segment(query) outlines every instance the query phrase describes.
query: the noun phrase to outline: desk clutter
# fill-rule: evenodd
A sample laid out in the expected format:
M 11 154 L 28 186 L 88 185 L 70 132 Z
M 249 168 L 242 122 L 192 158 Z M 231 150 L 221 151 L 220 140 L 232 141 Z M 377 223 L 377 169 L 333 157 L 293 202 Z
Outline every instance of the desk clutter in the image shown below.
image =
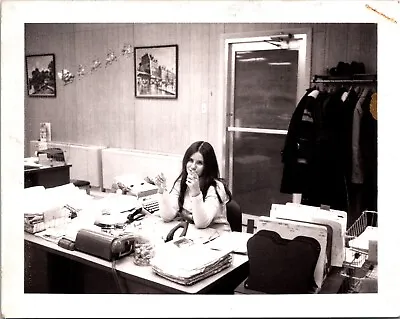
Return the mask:
M 71 220 L 77 216 L 77 212 L 84 208 L 88 205 L 92 198 L 71 183 L 51 188 L 46 188 L 42 186 L 36 186 L 23 189 L 23 197 L 24 227 L 25 231 L 34 234 L 43 231 L 47 229 L 51 229 L 68 224 Z M 52 237 L 50 233 L 48 237 Z
M 65 165 L 66 163 L 64 153 L 62 149 L 58 148 L 48 148 L 36 151 L 34 156 L 24 158 L 24 166 L 30 168 L 40 168 L 44 166 L 61 165 Z
M 90 255 L 112 263 L 116 275 L 115 262 L 121 259 L 128 261 L 129 267 L 149 267 L 150 272 L 171 282 L 184 286 L 190 286 L 228 268 L 232 265 L 233 254 L 248 255 L 249 271 L 244 288 L 261 293 L 279 294 L 300 293 L 319 293 L 332 268 L 337 267 L 342 269 L 340 275 L 352 280 L 348 292 L 359 292 L 362 282 L 377 282 L 377 212 L 366 212 L 348 229 L 346 212 L 292 203 L 272 205 L 269 217 L 262 216 L 254 220 L 257 232 L 253 234 L 238 232 L 222 232 L 212 228 L 198 229 L 192 224 L 188 224 L 186 234 L 182 236 L 180 230 L 169 239 L 171 230 L 178 226 L 181 221 L 164 222 L 157 211 L 149 212 L 143 204 L 143 198 L 153 195 L 150 186 L 144 184 L 131 194 L 106 193 L 101 197 L 91 196 L 71 183 L 65 185 L 49 188 L 38 186 L 24 189 L 24 230 L 64 249 Z M 144 196 L 137 196 L 145 186 Z
M 180 222 L 174 221 L 167 223 L 162 220 L 157 211 L 153 213 L 148 212 L 142 205 L 142 201 L 135 196 L 124 195 L 116 193 L 105 193 L 103 198 L 96 198 L 70 183 L 66 185 L 51 188 L 37 187 L 24 189 L 26 204 L 24 213 L 25 217 L 25 230 L 64 249 L 90 255 L 113 263 L 113 271 L 115 261 L 123 258 L 130 261 L 132 266 L 147 266 L 157 275 L 175 283 L 186 286 L 190 286 L 227 268 L 232 265 L 232 254 L 235 250 L 243 254 L 247 253 L 244 248 L 250 235 L 238 233 L 226 234 L 211 228 L 203 229 L 198 229 L 193 225 L 188 225 L 186 236 L 180 237 L 178 231 L 172 240 L 167 241 L 168 233 Z M 37 202 L 36 206 L 31 204 Z
M 257 233 L 247 241 L 247 249 L 249 260 L 249 275 L 244 284 L 245 288 L 262 293 L 280 294 L 297 293 L 319 293 L 333 266 L 342 269 L 341 276 L 351 279 L 350 287 L 347 292 L 358 292 L 354 285 L 365 279 L 378 278 L 373 270 L 377 270 L 377 212 L 370 212 L 374 216 L 367 218 L 364 213 L 357 222 L 347 230 L 347 212 L 292 203 L 285 204 L 272 204 L 270 216 L 261 216 L 256 222 Z

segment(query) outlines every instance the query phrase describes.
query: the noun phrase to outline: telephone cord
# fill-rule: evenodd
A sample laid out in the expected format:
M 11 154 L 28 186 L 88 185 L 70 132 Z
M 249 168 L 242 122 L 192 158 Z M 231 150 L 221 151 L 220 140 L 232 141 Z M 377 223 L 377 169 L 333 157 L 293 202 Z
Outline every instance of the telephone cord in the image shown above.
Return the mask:
M 112 270 L 113 276 L 117 285 L 119 289 L 120 293 L 126 293 L 128 292 L 125 286 L 124 288 L 123 286 L 118 275 L 116 268 L 116 259 L 113 259 L 112 262 Z

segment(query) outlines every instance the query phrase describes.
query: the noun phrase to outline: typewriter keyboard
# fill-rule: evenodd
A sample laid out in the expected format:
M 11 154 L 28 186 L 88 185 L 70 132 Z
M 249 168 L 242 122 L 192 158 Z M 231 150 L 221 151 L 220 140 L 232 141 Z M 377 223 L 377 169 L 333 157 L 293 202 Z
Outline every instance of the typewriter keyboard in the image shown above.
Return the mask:
M 154 201 L 146 201 L 142 203 L 142 207 L 145 208 L 148 212 L 153 213 L 159 210 L 159 202 L 156 200 L 152 200 Z

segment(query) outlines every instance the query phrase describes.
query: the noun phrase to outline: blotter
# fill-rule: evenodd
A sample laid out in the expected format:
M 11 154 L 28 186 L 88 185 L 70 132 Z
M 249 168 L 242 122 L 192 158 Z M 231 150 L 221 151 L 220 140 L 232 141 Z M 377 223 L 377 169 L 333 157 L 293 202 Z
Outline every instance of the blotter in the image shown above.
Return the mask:
M 225 251 L 229 251 L 240 254 L 247 254 L 247 242 L 254 234 L 238 232 L 223 232 L 219 237 L 213 240 L 206 244 L 206 247 L 216 250 Z

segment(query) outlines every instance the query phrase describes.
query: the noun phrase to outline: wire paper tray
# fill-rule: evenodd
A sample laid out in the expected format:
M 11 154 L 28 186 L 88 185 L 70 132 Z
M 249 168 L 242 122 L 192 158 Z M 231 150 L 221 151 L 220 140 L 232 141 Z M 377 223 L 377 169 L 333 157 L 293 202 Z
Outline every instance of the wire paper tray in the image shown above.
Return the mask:
M 369 244 L 368 235 L 364 243 L 361 241 L 358 242 L 358 247 L 351 244 L 352 242 L 359 239 L 369 231 L 369 234 L 374 234 L 377 229 L 378 225 L 377 221 L 378 213 L 374 211 L 364 211 L 361 215 L 346 232 L 346 247 L 345 249 L 346 259 L 343 264 L 343 269 L 341 272 L 341 276 L 351 279 L 348 281 L 349 287 L 349 292 L 357 292 L 362 281 L 367 280 L 377 280 L 377 266 L 368 260 Z
M 346 236 L 351 237 L 358 237 L 365 230 L 367 226 L 378 227 L 378 221 L 377 223 L 378 213 L 374 211 L 366 210 L 361 215 L 347 230 L 346 232 Z
M 368 255 L 368 246 L 369 242 L 366 239 L 365 243 L 359 242 L 358 246 L 351 245 L 351 243 L 358 239 L 361 239 L 361 235 L 368 230 L 373 232 L 377 230 L 378 224 L 377 222 L 378 214 L 377 212 L 368 210 L 363 212 L 359 218 L 350 226 L 346 232 L 346 258 L 343 264 L 345 267 L 352 268 L 360 268 L 367 259 Z

